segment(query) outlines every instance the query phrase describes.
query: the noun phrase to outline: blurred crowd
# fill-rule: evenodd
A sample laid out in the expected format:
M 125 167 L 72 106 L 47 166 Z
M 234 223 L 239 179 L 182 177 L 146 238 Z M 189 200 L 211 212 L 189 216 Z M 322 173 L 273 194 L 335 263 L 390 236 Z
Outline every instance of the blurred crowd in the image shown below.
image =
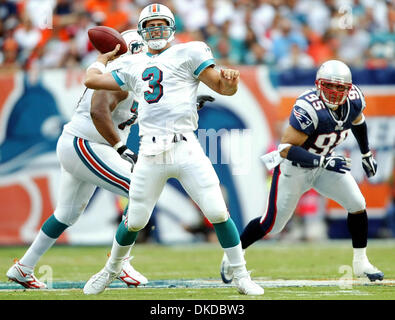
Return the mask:
M 218 63 L 224 65 L 245 64 L 249 65 L 264 64 L 283 70 L 290 68 L 314 68 L 327 59 L 336 58 L 356 67 L 373 68 L 384 68 L 395 63 L 395 0 L 389 0 L 169 0 L 165 1 L 129 0 L 0 0 L 0 68 L 22 68 L 27 69 L 33 66 L 44 68 L 86 67 L 94 60 L 97 54 L 88 39 L 87 30 L 96 25 L 105 25 L 116 29 L 121 32 L 131 28 L 136 28 L 139 14 L 142 8 L 151 3 L 161 3 L 169 7 L 175 15 L 177 32 L 176 41 L 203 40 L 210 46 Z

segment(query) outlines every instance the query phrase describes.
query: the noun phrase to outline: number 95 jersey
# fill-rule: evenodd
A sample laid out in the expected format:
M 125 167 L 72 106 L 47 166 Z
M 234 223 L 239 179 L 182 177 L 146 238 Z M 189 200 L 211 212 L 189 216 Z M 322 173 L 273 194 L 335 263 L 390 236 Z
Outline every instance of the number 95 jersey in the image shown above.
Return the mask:
M 139 55 L 139 58 L 119 69 L 112 72 L 114 78 L 123 90 L 129 91 L 135 89 L 140 92 L 139 101 L 139 135 L 164 135 L 168 134 L 192 132 L 196 130 L 198 118 L 196 103 L 197 91 L 199 83 L 198 77 L 203 70 L 215 64 L 210 48 L 204 42 L 193 41 L 187 43 L 177 44 L 170 47 L 155 56 L 148 52 Z
M 303 132 L 308 135 L 308 138 L 302 146 L 308 151 L 318 155 L 326 155 L 332 153 L 333 149 L 343 141 L 344 141 L 348 134 L 353 122 L 354 122 L 364 109 L 366 105 L 363 94 L 357 86 L 353 85 L 344 104 L 338 107 L 337 112 L 327 108 L 315 89 L 308 90 L 302 93 L 297 99 L 291 113 L 289 120 L 290 125 L 297 130 Z

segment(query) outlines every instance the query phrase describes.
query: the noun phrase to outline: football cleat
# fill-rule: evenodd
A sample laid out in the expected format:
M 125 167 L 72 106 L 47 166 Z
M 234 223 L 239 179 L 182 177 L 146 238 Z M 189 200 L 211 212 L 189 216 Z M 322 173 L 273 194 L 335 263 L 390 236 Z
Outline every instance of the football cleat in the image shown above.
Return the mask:
M 226 284 L 228 284 L 232 282 L 233 278 L 233 271 L 230 265 L 230 263 L 226 254 L 225 252 L 221 263 L 221 265 L 220 272 L 222 281 Z
M 83 289 L 84 294 L 90 295 L 93 294 L 99 294 L 103 292 L 119 274 L 120 273 L 115 273 L 111 272 L 105 267 L 100 271 L 94 275 L 88 280 Z
M 234 280 L 236 286 L 239 293 L 246 295 L 263 295 L 264 293 L 264 289 L 253 281 L 252 281 L 248 272 L 246 272 L 236 277 L 235 275 Z
M 133 268 L 133 266 L 128 262 L 133 259 L 133 255 L 132 257 L 125 258 L 123 263 L 122 265 L 122 269 L 120 275 L 116 278 L 123 282 L 129 287 L 130 286 L 134 286 L 136 287 L 140 285 L 144 285 L 148 283 L 148 281 L 146 277 L 145 277 Z
M 28 289 L 45 289 L 47 288 L 46 284 L 38 280 L 35 276 L 33 272 L 33 268 L 26 266 L 22 265 L 18 260 L 13 261 L 15 262 L 13 266 L 8 270 L 6 274 L 9 280 L 18 283 L 24 287 Z
M 380 281 L 384 279 L 384 273 L 382 272 L 371 264 L 368 260 L 369 259 L 366 259 L 362 260 L 354 260 L 353 263 L 353 267 L 354 275 L 357 277 L 366 277 L 372 282 L 377 281 L 375 280 L 380 280 Z

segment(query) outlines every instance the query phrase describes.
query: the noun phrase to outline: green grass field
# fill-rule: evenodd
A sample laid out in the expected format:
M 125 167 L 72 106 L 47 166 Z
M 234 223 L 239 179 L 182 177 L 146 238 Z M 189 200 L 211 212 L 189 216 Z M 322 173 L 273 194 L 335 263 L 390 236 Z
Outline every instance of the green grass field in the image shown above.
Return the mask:
M 205 244 L 172 246 L 137 244 L 131 253 L 136 257 L 132 261 L 135 268 L 144 274 L 154 285 L 135 288 L 123 288 L 120 282 L 118 288 L 111 288 L 97 296 L 85 296 L 81 289 L 23 290 L 14 288 L 6 289 L 11 283 L 7 282 L 6 272 L 13 262 L 13 258 L 21 258 L 27 247 L 0 247 L 0 300 L 86 300 L 203 300 L 366 300 L 395 300 L 395 241 L 369 241 L 368 254 L 370 261 L 385 273 L 385 283 L 355 282 L 350 286 L 343 287 L 340 280 L 349 274 L 339 272 L 339 268 L 347 271 L 351 264 L 352 252 L 350 241 L 334 241 L 319 243 L 282 243 L 274 241 L 259 242 L 246 251 L 247 268 L 252 271 L 251 277 L 265 288 L 265 295 L 256 297 L 240 295 L 233 285 L 224 285 L 220 282 L 219 267 L 222 256 L 222 249 L 216 244 Z M 83 284 L 104 266 L 110 247 L 89 247 L 55 246 L 46 253 L 35 269 L 36 277 L 41 278 L 50 265 L 54 284 L 67 281 Z M 192 280 L 188 286 L 181 280 Z M 305 282 L 301 280 L 315 280 L 312 282 Z M 160 282 L 163 286 L 155 286 Z M 329 280 L 329 285 L 323 280 Z M 205 287 L 200 284 L 210 284 Z

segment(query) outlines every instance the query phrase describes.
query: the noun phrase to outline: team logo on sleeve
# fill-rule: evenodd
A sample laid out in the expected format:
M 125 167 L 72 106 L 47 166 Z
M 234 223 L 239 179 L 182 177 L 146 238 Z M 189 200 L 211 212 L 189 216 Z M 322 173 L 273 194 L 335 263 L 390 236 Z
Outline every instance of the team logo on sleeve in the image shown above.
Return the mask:
M 132 41 L 129 45 L 129 49 L 132 54 L 136 54 L 142 52 L 143 50 L 144 44 L 142 42 L 136 41 Z
M 305 129 L 313 123 L 312 119 L 308 113 L 303 109 L 297 106 L 295 106 L 293 110 L 293 113 L 298 122 L 299 122 L 301 129 Z

